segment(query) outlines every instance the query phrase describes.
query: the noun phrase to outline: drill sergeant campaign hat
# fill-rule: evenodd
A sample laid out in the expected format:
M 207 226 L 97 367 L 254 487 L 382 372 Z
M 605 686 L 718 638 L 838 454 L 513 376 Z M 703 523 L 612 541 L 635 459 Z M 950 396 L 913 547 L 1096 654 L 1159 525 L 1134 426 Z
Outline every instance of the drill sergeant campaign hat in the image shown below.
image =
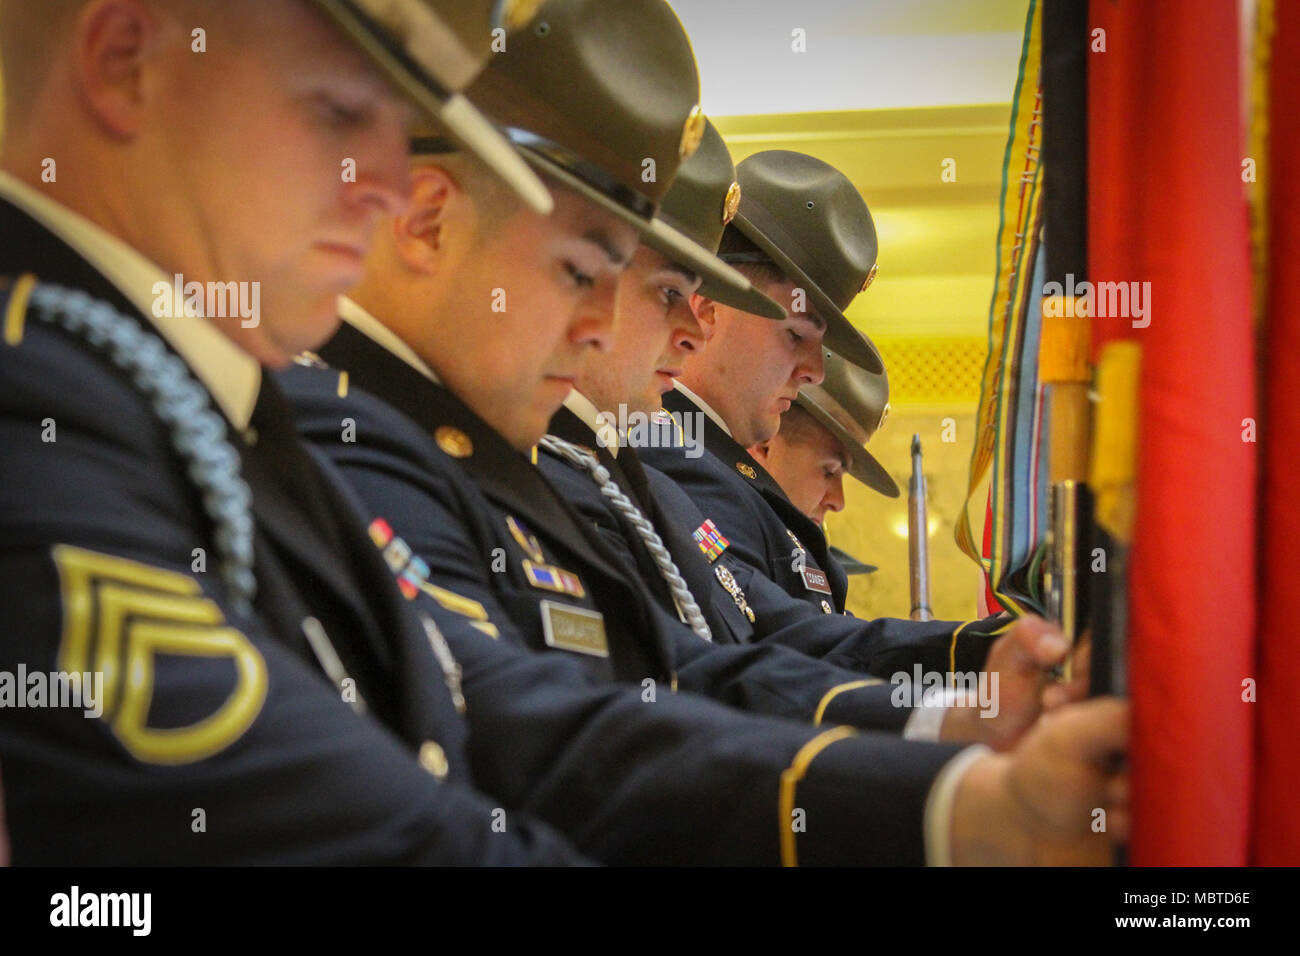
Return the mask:
M 835 437 L 847 454 L 847 473 L 867 486 L 889 497 L 899 497 L 900 489 L 886 470 L 865 447 L 868 441 L 885 422 L 890 411 L 888 378 L 884 372 L 872 373 L 848 361 L 827 349 L 823 349 L 825 377 L 821 384 L 802 388 L 796 402 Z
M 312 0 L 313 4 L 347 35 L 403 92 L 457 142 L 475 154 L 537 212 L 549 213 L 553 207 L 552 196 L 534 172 L 523 162 L 514 147 L 462 92 L 491 60 L 493 40 L 526 25 L 542 0 Z
M 849 179 L 829 164 L 803 153 L 774 149 L 749 156 L 737 165 L 741 194 L 739 209 L 732 225 L 761 251 L 757 254 L 722 252 L 722 258 L 727 262 L 770 261 L 807 296 L 811 310 L 827 322 L 824 344 L 841 356 L 871 372 L 883 372 L 883 364 L 874 345 L 851 324 L 843 313 L 852 300 L 869 286 L 876 274 L 877 236 L 869 208 Z
M 529 27 L 509 37 L 506 51 L 499 54 L 468 91 L 469 97 L 502 126 L 526 160 L 564 186 L 636 228 L 643 243 L 719 287 L 748 292 L 750 281 L 682 232 L 656 216 L 683 161 L 698 151 L 706 125 L 699 107 L 699 78 L 692 47 L 674 11 L 662 0 L 547 0 Z M 412 147 L 417 154 L 445 152 L 448 147 L 436 137 L 417 136 Z
M 683 163 L 664 200 L 659 217 L 704 248 L 716 252 L 725 229 L 735 216 L 741 199 L 741 188 L 736 180 L 736 168 L 724 141 L 712 122 L 706 119 L 704 132 L 698 150 Z M 774 319 L 784 319 L 787 314 L 784 308 L 756 288 L 739 290 L 706 278 L 698 290 L 700 294 L 743 311 Z

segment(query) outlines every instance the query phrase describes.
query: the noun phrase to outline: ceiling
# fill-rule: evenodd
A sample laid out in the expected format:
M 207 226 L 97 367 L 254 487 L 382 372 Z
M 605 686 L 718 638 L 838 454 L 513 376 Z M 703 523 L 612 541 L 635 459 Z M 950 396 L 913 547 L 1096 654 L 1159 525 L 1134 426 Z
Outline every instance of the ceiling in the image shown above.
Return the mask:
M 1025 0 L 670 0 L 693 42 L 700 67 L 704 109 L 712 115 L 905 108 L 923 106 L 1010 102 L 1028 7 Z M 804 30 L 805 52 L 793 51 L 793 30 Z
M 700 65 L 703 106 L 715 121 L 737 160 L 766 148 L 794 149 L 818 156 L 840 169 L 857 185 L 872 210 L 880 241 L 880 277 L 849 309 L 850 318 L 873 337 L 984 337 L 992 285 L 1003 157 L 1028 0 L 746 0 L 671 0 L 693 41 Z M 791 52 L 791 30 L 806 30 L 807 53 Z M 944 161 L 952 159 L 955 181 L 943 181 Z

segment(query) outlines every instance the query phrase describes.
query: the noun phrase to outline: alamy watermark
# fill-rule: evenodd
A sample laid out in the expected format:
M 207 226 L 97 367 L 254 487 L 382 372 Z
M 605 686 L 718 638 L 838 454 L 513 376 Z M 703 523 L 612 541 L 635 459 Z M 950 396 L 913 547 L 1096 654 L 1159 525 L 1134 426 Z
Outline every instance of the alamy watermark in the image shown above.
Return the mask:
M 918 662 L 911 673 L 895 672 L 889 680 L 894 686 L 890 699 L 894 707 L 977 707 L 981 718 L 995 718 L 1000 710 L 998 700 L 999 676 L 997 672 L 951 672 L 925 671 Z
M 636 410 L 629 412 L 627 405 L 620 403 L 617 414 L 605 410 L 597 415 L 603 427 L 597 428 L 597 441 L 603 449 L 613 446 L 639 448 L 685 447 L 686 458 L 699 458 L 704 452 L 704 412 L 670 413 L 664 410 L 648 414 Z
M 25 664 L 19 664 L 16 672 L 0 671 L 0 709 L 41 709 L 46 708 L 81 709 L 87 718 L 100 718 L 103 713 L 103 690 L 104 676 L 102 672 L 57 672 L 28 671 Z
M 1108 282 L 1075 282 L 1074 274 L 1068 273 L 1064 284 L 1054 281 L 1045 283 L 1042 292 L 1044 298 L 1043 315 L 1050 318 L 1063 316 L 1131 318 L 1133 328 L 1147 328 L 1151 321 L 1151 285 L 1150 281 Z
M 183 274 L 174 274 L 172 283 L 160 281 L 153 285 L 151 291 L 155 298 L 152 305 L 152 313 L 155 318 L 207 317 L 212 318 L 239 317 L 243 328 L 256 328 L 260 323 L 260 282 L 185 282 Z
M 82 892 L 78 885 L 72 885 L 68 893 L 56 893 L 51 898 L 50 926 L 62 928 L 92 927 L 97 928 L 129 928 L 136 937 L 151 935 L 152 894 L 147 892 L 100 893 Z

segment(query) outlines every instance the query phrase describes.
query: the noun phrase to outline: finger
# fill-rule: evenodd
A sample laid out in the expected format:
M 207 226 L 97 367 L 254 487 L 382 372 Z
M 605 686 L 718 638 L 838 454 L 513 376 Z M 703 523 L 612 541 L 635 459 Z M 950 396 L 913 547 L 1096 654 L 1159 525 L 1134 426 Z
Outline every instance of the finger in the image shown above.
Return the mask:
M 1125 807 L 1117 807 L 1107 810 L 1107 828 L 1106 833 L 1117 843 L 1127 843 L 1130 837 L 1131 829 L 1131 816 L 1129 810 Z
M 1081 701 L 1087 698 L 1090 685 L 1090 676 L 1087 669 L 1080 669 L 1076 662 L 1073 666 L 1071 679 L 1065 683 L 1056 685 L 1063 690 L 1066 700 L 1073 702 Z
M 1073 652 L 1073 661 L 1072 666 L 1075 673 L 1085 675 L 1090 674 L 1091 660 L 1091 639 L 1089 635 L 1080 640 L 1076 645 Z
M 1026 617 L 1017 622 L 994 648 L 1001 652 L 997 657 L 1002 668 L 1030 672 L 1047 669 L 1064 660 L 1070 649 L 1069 644 L 1056 626 L 1040 618 Z
M 1026 650 L 1034 665 L 1040 668 L 1050 668 L 1065 660 L 1071 649 L 1071 645 L 1057 626 L 1039 618 L 1026 618 L 1023 627 L 1019 642 Z
M 1100 697 L 1085 701 L 1062 706 L 1051 715 L 1058 745 L 1068 749 L 1085 759 L 1100 765 L 1127 751 L 1130 708 L 1126 701 L 1111 697 Z
M 1046 685 L 1043 691 L 1041 705 L 1043 710 L 1050 713 L 1078 698 L 1073 698 L 1067 686 L 1053 682 Z

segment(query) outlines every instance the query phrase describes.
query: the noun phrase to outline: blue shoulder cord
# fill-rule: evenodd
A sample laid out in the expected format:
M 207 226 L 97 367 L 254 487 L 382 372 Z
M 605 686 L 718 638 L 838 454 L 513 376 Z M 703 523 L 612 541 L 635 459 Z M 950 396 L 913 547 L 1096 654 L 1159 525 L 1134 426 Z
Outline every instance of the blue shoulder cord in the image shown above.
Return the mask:
M 169 429 L 172 446 L 186 464 L 188 476 L 201 492 L 204 509 L 214 525 L 220 572 L 236 612 L 248 615 L 256 590 L 250 489 L 240 472 L 241 458 L 227 437 L 227 422 L 213 409 L 208 391 L 196 381 L 187 366 L 166 348 L 161 339 L 109 305 L 83 292 L 41 282 L 31 290 L 28 314 L 82 338 L 130 375 L 133 385 L 151 400 L 154 411 Z

